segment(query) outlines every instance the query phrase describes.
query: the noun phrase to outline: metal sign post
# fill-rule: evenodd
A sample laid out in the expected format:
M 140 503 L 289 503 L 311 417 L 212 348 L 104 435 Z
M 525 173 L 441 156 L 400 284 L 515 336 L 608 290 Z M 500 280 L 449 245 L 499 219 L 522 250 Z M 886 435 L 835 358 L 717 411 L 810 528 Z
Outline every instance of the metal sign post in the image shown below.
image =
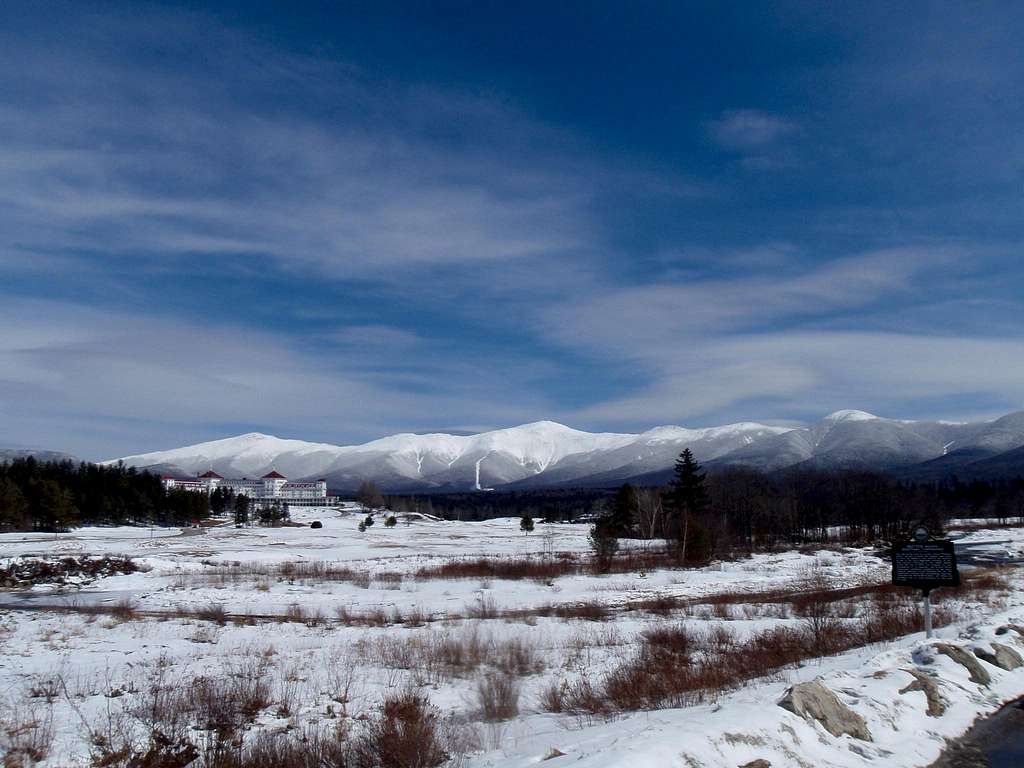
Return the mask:
M 929 640 L 933 636 L 930 594 L 932 589 L 945 586 L 959 586 L 960 581 L 953 542 L 947 540 L 933 539 L 926 528 L 918 527 L 914 532 L 912 540 L 894 542 L 892 550 L 892 581 L 893 585 L 918 587 L 922 590 L 924 623 L 926 636 Z

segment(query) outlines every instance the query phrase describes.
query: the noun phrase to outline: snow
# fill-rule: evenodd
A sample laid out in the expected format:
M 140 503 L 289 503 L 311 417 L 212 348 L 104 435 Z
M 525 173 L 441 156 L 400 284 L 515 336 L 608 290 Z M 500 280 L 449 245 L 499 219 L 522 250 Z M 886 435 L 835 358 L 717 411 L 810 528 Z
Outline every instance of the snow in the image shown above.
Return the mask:
M 744 435 L 763 437 L 788 431 L 782 428 L 746 423 L 694 430 L 678 427 L 660 427 L 641 434 L 584 432 L 549 420 L 469 435 L 401 433 L 359 445 L 341 446 L 288 439 L 255 433 L 169 450 L 114 459 L 138 467 L 169 465 L 194 474 L 216 466 L 220 472 L 254 477 L 273 467 L 294 478 L 323 477 L 335 472 L 350 473 L 373 480 L 375 472 L 431 482 L 432 475 L 440 473 L 438 483 L 467 482 L 482 488 L 481 461 L 488 458 L 483 470 L 493 465 L 497 474 L 485 482 L 508 482 L 541 474 L 569 457 L 595 457 L 635 444 L 685 443 Z M 521 469 L 510 476 L 501 474 L 509 463 Z M 469 475 L 451 475 L 463 468 Z
M 851 410 L 840 410 L 832 413 L 825 418 L 825 421 L 834 423 L 858 421 L 871 421 L 881 419 L 878 416 L 861 410 Z
M 322 672 L 331 657 L 352 665 L 361 680 L 348 712 L 354 717 L 373 709 L 387 691 L 415 684 L 448 716 L 473 721 L 474 676 L 424 680 L 417 670 L 382 666 L 372 649 L 414 638 L 460 637 L 474 631 L 498 643 L 518 638 L 535 646 L 545 669 L 522 679 L 521 717 L 483 732 L 484 751 L 469 755 L 465 768 L 524 768 L 536 765 L 553 747 L 567 754 L 544 764 L 585 768 L 729 767 L 763 757 L 776 766 L 913 766 L 930 764 L 948 738 L 961 734 L 977 716 L 1024 692 L 1024 668 L 1013 673 L 987 667 L 994 681 L 988 690 L 969 682 L 963 669 L 929 651 L 921 634 L 809 663 L 721 696 L 711 705 L 624 715 L 606 722 L 542 713 L 535 702 L 552 680 L 599 676 L 629 652 L 639 632 L 668 620 L 631 610 L 606 623 L 539 617 L 531 622 L 454 618 L 487 601 L 506 610 L 595 601 L 614 607 L 662 594 L 688 598 L 724 593 L 752 593 L 798 585 L 814 568 L 840 587 L 886 580 L 890 567 L 867 550 L 772 553 L 696 569 L 603 575 L 572 574 L 549 581 L 416 578 L 416 570 L 455 558 L 551 557 L 587 551 L 587 526 L 549 524 L 524 537 L 515 518 L 465 524 L 419 518 L 388 529 L 380 521 L 362 534 L 356 529 L 366 510 L 350 504 L 343 509 L 307 508 L 294 511 L 299 527 L 268 529 L 219 526 L 208 529 L 83 528 L 63 535 L 0 533 L 0 550 L 7 559 L 29 555 L 130 554 L 145 570 L 106 578 L 60 594 L 40 587 L 29 600 L 38 606 L 84 602 L 110 604 L 127 597 L 143 612 L 218 605 L 235 615 L 283 614 L 291 605 L 332 618 L 339 607 L 355 614 L 376 610 L 420 611 L 441 620 L 423 627 L 306 626 L 292 623 L 224 627 L 188 618 L 149 618 L 121 623 L 73 613 L 4 610 L 5 595 L 0 593 L 0 699 L 59 673 L 84 693 L 76 704 L 85 715 L 100 715 L 111 702 L 102 692 L 135 683 L 161 659 L 180 675 L 212 674 L 241 656 L 271 651 L 276 676 L 301 668 L 299 721 L 321 716 L 327 703 Z M 775 705 L 789 684 L 819 678 L 867 721 L 875 740 L 871 744 L 837 737 Z M 1003 606 L 965 605 L 957 610 L 958 623 L 938 631 L 940 638 L 966 646 L 990 643 L 999 624 L 1024 622 L 1022 580 L 1013 572 L 1013 589 Z M 59 699 L 56 704 L 57 743 L 47 768 L 89 764 L 79 718 Z M 284 579 L 275 569 L 282 564 L 306 561 L 347 566 L 368 576 L 367 582 Z M 912 680 L 905 670 L 915 668 L 940 673 L 940 690 L 951 706 L 943 718 L 926 718 L 922 693 L 898 693 Z M 958 540 L 973 549 L 1013 555 L 1024 551 L 1024 529 L 974 530 Z M 727 619 L 694 611 L 683 621 L 709 627 L 724 623 L 738 635 L 791 621 L 754 612 Z M 256 727 L 282 725 L 268 715 Z M 8 606 L 24 599 L 7 595 Z

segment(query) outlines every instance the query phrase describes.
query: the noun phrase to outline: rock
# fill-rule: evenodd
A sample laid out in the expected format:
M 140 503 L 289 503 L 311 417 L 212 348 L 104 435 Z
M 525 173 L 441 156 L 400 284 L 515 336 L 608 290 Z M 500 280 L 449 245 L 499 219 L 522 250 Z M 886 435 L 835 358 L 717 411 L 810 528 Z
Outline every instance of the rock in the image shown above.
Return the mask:
M 996 634 L 1001 636 L 1006 634 L 1010 631 L 1016 632 L 1018 636 L 1018 639 L 1024 639 L 1024 627 L 1014 624 L 1008 624 L 997 629 Z
M 936 651 L 941 654 L 945 655 L 968 670 L 970 674 L 970 680 L 980 685 L 987 686 L 991 684 L 991 677 L 974 656 L 957 646 L 940 643 L 935 645 Z
M 927 704 L 927 715 L 933 717 L 940 717 L 946 710 L 946 703 L 939 691 L 936 681 L 930 676 L 917 670 L 904 670 L 916 679 L 898 692 L 902 694 L 919 691 L 925 693 Z
M 552 747 L 549 750 L 542 759 L 542 761 L 545 761 L 560 757 L 565 755 L 565 753 L 556 748 Z
M 740 768 L 771 768 L 771 764 L 768 760 L 764 759 L 756 759 L 737 767 Z
M 789 689 L 778 705 L 805 718 L 812 718 L 820 722 L 827 731 L 834 736 L 848 735 L 866 741 L 872 741 L 872 737 L 863 718 L 839 700 L 835 694 L 818 681 L 796 684 Z
M 1024 665 L 1024 660 L 1017 651 L 1001 643 L 993 642 L 991 645 L 994 652 L 990 652 L 980 647 L 974 649 L 975 655 L 984 661 L 1005 670 L 1012 670 Z

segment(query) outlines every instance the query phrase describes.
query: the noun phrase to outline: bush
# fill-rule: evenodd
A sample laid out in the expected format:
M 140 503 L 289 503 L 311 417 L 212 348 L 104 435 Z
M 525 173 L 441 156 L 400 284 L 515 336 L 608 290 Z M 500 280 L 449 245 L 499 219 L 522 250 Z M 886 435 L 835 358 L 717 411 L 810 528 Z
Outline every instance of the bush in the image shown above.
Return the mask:
M 444 762 L 448 756 L 442 746 L 439 733 L 438 715 L 426 697 L 420 697 L 413 690 L 385 699 L 379 716 L 371 722 L 353 745 L 353 765 L 357 768 L 434 768 Z
M 494 722 L 511 719 L 519 714 L 518 704 L 520 693 L 519 685 L 513 677 L 503 674 L 491 674 L 479 680 L 477 687 L 477 698 L 483 719 L 488 722 Z
M 465 578 L 482 579 L 504 579 L 509 580 L 528 579 L 544 581 L 579 572 L 579 566 L 570 559 L 544 560 L 525 557 L 507 558 L 489 558 L 482 557 L 474 559 L 452 560 L 439 565 L 420 568 L 416 573 L 416 578 L 420 580 Z
M 619 548 L 619 543 L 610 520 L 606 518 L 600 518 L 591 529 L 589 536 L 589 542 L 595 558 L 595 564 L 598 571 L 604 573 L 610 570 L 612 562 Z
M 310 525 L 310 529 L 321 529 L 323 526 L 322 522 L 318 520 L 314 520 Z

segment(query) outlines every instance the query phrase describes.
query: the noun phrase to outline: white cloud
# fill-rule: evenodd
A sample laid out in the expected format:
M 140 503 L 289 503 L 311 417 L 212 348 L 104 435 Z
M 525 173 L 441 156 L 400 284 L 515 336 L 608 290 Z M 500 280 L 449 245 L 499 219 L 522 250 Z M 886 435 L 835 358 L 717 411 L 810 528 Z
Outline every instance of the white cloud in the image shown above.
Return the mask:
M 943 248 L 929 249 L 891 249 L 843 259 L 809 269 L 791 266 L 731 279 L 709 279 L 659 283 L 607 290 L 579 302 L 550 309 L 542 325 L 546 333 L 560 342 L 587 346 L 597 353 L 657 362 L 671 346 L 709 334 L 724 334 L 769 327 L 783 320 L 805 320 L 831 316 L 840 311 L 859 309 L 914 289 L 916 277 L 929 268 L 933 275 L 957 268 L 958 251 Z
M 632 386 L 629 394 L 597 402 L 568 414 L 567 419 L 613 425 L 700 419 L 704 423 L 724 415 L 756 418 L 803 417 L 854 405 L 897 414 L 941 399 L 970 395 L 983 402 L 1004 404 L 1007 410 L 1023 406 L 1019 394 L 1024 388 L 1024 341 L 1014 338 L 889 330 L 865 331 L 865 322 L 880 305 L 930 308 L 932 285 L 969 271 L 970 256 L 962 250 L 939 247 L 874 252 L 811 268 L 794 266 L 741 279 L 692 281 L 618 289 L 551 311 L 542 323 L 550 339 L 612 365 Z
M 798 125 L 791 120 L 755 109 L 726 110 L 717 120 L 710 121 L 707 126 L 710 136 L 722 147 L 733 151 L 750 152 L 763 149 L 797 133 L 799 129 Z
M 147 450 L 180 434 L 224 436 L 210 425 L 249 424 L 291 436 L 315 435 L 338 441 L 376 437 L 393 430 L 431 427 L 455 414 L 471 419 L 509 423 L 536 417 L 544 402 L 527 396 L 534 370 L 525 367 L 494 370 L 488 365 L 432 363 L 418 359 L 416 379 L 383 370 L 375 374 L 348 365 L 346 358 L 303 352 L 275 334 L 229 326 L 192 323 L 40 301 L 13 301 L 0 306 L 0 416 L 5 426 L 5 441 L 76 451 L 87 458 L 107 458 L 107 450 L 123 454 L 123 446 Z
M 87 252 L 90 258 L 129 257 L 142 265 L 197 253 L 268 259 L 277 266 L 334 278 L 407 282 L 411 272 L 443 272 L 450 282 L 486 286 L 506 277 L 508 264 L 595 251 L 598 228 L 589 210 L 596 181 L 667 186 L 667 182 L 631 168 L 599 167 L 567 136 L 484 97 L 375 80 L 341 63 L 280 52 L 195 14 L 173 14 L 173 37 L 154 36 L 161 14 L 148 24 L 83 14 L 75 47 L 57 49 L 52 41 L 0 35 L 0 88 L 19 95 L 0 107 L 3 147 L 0 151 L 0 261 L 13 264 L 18 255 Z M 193 66 L 169 67 L 162 57 L 110 55 L 128 40 L 132 45 L 185 48 L 198 39 L 213 52 L 204 65 L 217 75 L 204 77 Z M 282 99 L 317 104 L 317 109 L 280 109 Z

